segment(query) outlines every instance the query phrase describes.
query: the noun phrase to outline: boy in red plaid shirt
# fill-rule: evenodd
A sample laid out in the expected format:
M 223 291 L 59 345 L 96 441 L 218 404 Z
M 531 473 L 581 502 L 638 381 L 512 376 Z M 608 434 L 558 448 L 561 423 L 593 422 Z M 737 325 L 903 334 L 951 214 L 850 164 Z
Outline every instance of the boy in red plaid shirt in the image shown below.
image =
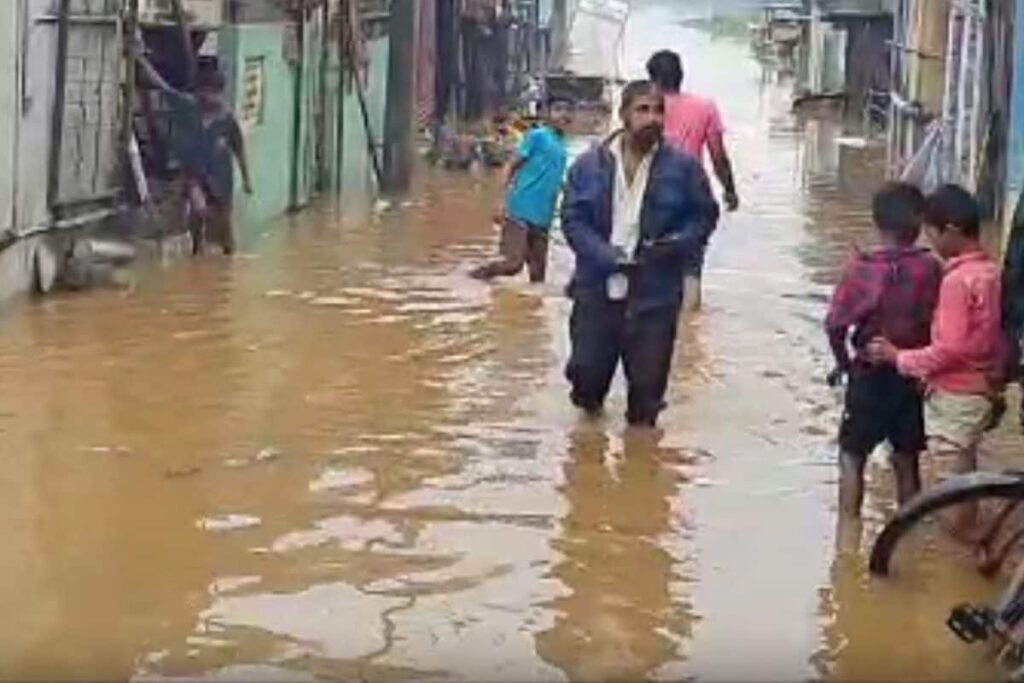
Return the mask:
M 837 366 L 829 381 L 836 384 L 844 373 L 849 378 L 839 436 L 840 489 L 839 496 L 841 513 L 854 517 L 860 516 L 864 484 L 864 469 L 868 457 L 883 440 L 894 448 L 891 461 L 896 477 L 898 503 L 903 504 L 920 489 L 919 456 L 926 446 L 921 389 L 914 380 L 901 376 L 894 368 L 872 364 L 866 356 L 866 347 L 875 337 L 886 337 L 905 350 L 927 347 L 942 274 L 941 264 L 925 249 L 915 246 L 921 231 L 925 201 L 919 190 L 904 183 L 889 183 L 873 198 L 873 217 L 880 234 L 881 247 L 873 251 L 859 253 L 850 261 L 834 294 L 825 325 Z

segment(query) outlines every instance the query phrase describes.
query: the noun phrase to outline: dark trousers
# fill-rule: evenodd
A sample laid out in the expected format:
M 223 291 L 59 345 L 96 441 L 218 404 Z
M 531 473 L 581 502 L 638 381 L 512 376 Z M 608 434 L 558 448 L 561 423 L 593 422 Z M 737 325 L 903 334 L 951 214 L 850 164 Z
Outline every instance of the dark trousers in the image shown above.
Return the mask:
M 665 397 L 675 344 L 679 311 L 677 306 L 639 313 L 629 310 L 627 302 L 613 302 L 600 295 L 578 297 L 574 303 L 570 321 L 571 356 L 565 373 L 572 386 L 572 401 L 578 407 L 588 412 L 596 412 L 602 407 L 619 363 L 623 362 L 628 388 L 628 404 L 627 419 L 631 425 L 654 426 L 659 414 L 666 406 Z

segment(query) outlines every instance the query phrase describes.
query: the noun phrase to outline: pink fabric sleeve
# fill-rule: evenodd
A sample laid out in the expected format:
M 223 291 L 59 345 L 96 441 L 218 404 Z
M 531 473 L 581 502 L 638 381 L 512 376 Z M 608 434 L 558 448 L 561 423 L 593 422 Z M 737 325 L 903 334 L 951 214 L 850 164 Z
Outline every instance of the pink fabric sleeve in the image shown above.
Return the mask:
M 943 283 L 940 293 L 932 341 L 929 346 L 921 349 L 901 351 L 897 357 L 897 369 L 901 374 L 925 380 L 958 364 L 971 353 L 969 331 L 970 293 L 965 283 L 958 279 L 947 279 Z
M 720 111 L 716 103 L 712 101 L 708 101 L 707 124 L 707 136 L 723 135 L 726 130 L 724 124 Z

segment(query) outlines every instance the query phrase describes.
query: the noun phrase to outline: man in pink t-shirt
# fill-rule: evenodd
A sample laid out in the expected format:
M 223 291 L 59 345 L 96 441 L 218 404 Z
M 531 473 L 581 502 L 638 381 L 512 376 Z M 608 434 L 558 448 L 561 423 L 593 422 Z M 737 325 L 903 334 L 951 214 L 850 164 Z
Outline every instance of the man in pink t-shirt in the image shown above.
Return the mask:
M 654 54 L 647 63 L 647 69 L 651 79 L 665 95 L 664 138 L 666 142 L 689 153 L 703 162 L 705 158 L 705 150 L 710 156 L 714 171 L 723 189 L 726 208 L 730 211 L 736 210 L 739 205 L 730 159 L 724 145 L 724 126 L 717 106 L 712 100 L 689 93 L 682 92 L 683 70 L 680 55 L 665 49 Z
M 664 130 L 663 134 L 665 142 L 690 154 L 703 164 L 706 151 L 711 160 L 714 171 L 723 189 L 723 201 L 728 211 L 734 211 L 740 206 L 734 180 L 731 162 L 724 144 L 724 126 L 717 106 L 712 100 L 689 93 L 682 92 L 683 72 L 681 59 L 675 52 L 664 50 L 654 54 L 646 64 L 650 78 L 664 95 L 665 101 Z M 703 256 L 696 270 L 687 274 L 687 308 L 697 308 L 700 302 L 700 280 L 703 262 Z

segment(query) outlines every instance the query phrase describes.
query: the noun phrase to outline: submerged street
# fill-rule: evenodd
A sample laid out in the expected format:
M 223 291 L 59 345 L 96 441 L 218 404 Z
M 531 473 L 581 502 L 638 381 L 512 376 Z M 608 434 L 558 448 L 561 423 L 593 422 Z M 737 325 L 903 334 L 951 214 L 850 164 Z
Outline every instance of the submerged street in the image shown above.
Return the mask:
M 498 197 L 497 177 L 422 170 L 410 200 L 374 217 L 308 211 L 244 243 L 242 257 L 182 263 L 137 273 L 131 286 L 18 304 L 0 326 L 0 431 L 5 445 L 0 491 L 9 511 L 0 521 L 5 553 L 0 561 L 0 678 L 458 680 L 894 680 L 987 680 L 996 677 L 985 653 L 957 642 L 943 625 L 951 605 L 996 592 L 969 567 L 928 542 L 901 557 L 892 580 L 868 577 L 866 550 L 892 505 L 884 462 L 875 466 L 862 537 L 836 528 L 835 451 L 838 398 L 823 382 L 831 364 L 821 323 L 830 287 L 851 244 L 870 239 L 869 195 L 884 175 L 884 150 L 843 144 L 841 125 L 790 113 L 791 85 L 754 61 L 746 41 L 684 28 L 668 4 L 635 10 L 628 27 L 625 64 L 635 77 L 654 48 L 679 49 L 687 61 L 687 88 L 716 97 L 725 117 L 743 207 L 724 218 L 710 250 L 702 311 L 684 324 L 666 412 L 656 435 L 625 430 L 623 388 L 617 383 L 607 417 L 595 423 L 581 418 L 568 402 L 565 378 L 570 252 L 556 237 L 548 285 L 473 282 L 466 272 L 494 251 L 491 213 Z

